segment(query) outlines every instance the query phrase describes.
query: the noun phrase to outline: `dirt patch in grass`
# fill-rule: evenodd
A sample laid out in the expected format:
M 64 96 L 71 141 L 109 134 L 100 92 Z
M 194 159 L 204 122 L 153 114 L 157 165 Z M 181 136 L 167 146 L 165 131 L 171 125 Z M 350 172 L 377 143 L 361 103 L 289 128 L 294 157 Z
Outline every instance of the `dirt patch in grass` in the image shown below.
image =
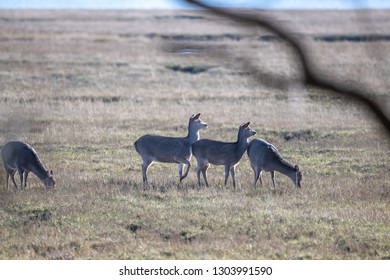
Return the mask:
M 166 68 L 175 72 L 180 72 L 188 74 L 197 74 L 205 72 L 214 67 L 212 66 L 205 66 L 201 65 L 197 66 L 185 66 L 177 65 L 173 65 L 171 66 L 166 66 Z
M 357 43 L 362 42 L 374 42 L 383 41 L 385 42 L 390 41 L 390 35 L 388 34 L 339 34 L 337 35 L 318 35 L 314 36 L 314 40 L 319 41 L 327 42 L 331 43 L 336 42 L 353 42 Z

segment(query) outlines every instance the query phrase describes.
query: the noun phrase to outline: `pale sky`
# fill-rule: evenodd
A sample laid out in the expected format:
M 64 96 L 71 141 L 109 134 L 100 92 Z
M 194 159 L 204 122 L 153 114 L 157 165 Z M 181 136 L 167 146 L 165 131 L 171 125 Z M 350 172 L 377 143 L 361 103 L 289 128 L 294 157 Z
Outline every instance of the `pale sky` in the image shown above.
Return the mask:
M 30 8 L 37 9 L 122 9 L 172 9 L 189 8 L 193 6 L 183 5 L 184 1 L 176 0 L 0 0 L 0 8 L 9 8 L 26 9 Z M 341 9 L 364 8 L 374 8 L 379 9 L 390 8 L 390 0 L 303 0 L 210 0 L 206 2 L 214 5 L 235 7 L 256 8 L 285 9 Z

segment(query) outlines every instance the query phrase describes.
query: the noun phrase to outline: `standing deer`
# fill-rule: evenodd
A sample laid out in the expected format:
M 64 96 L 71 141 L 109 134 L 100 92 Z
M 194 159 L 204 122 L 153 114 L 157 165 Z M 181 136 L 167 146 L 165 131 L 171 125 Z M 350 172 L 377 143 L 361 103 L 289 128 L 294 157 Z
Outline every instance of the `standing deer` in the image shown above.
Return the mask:
M 235 168 L 248 146 L 248 138 L 256 134 L 256 132 L 249 127 L 250 122 L 248 122 L 239 126 L 237 141 L 235 142 L 221 142 L 208 139 L 202 139 L 196 142 L 192 146 L 192 151 L 197 160 L 197 171 L 198 187 L 201 187 L 200 176 L 201 171 L 206 185 L 208 188 L 207 174 L 207 170 L 210 164 L 217 165 L 224 165 L 225 169 L 225 179 L 224 184 L 226 186 L 230 171 L 233 181 L 234 189 L 236 185 L 235 180 Z
M 250 160 L 251 166 L 254 172 L 254 187 L 256 187 L 256 183 L 259 178 L 262 186 L 261 174 L 262 170 L 270 172 L 273 185 L 275 190 L 275 170 L 289 177 L 293 182 L 296 187 L 300 188 L 301 186 L 302 174 L 299 169 L 298 165 L 293 166 L 293 165 L 284 160 L 275 147 L 262 139 L 255 139 L 250 142 L 247 151 Z
M 177 137 L 170 137 L 155 135 L 150 135 L 148 134 L 140 137 L 134 144 L 136 150 L 140 155 L 142 159 L 142 172 L 144 185 L 148 182 L 147 175 L 148 167 L 154 162 L 174 163 L 178 163 L 178 169 L 180 180 L 180 182 L 187 176 L 190 168 L 190 161 L 192 154 L 191 145 L 199 139 L 199 129 L 207 128 L 207 124 L 200 119 L 200 113 L 191 116 L 189 120 L 188 131 L 188 136 L 179 138 Z M 183 165 L 188 165 L 184 175 L 182 175 Z
M 18 141 L 11 141 L 6 143 L 2 149 L 1 154 L 6 174 L 6 187 L 8 190 L 8 181 L 10 176 L 13 183 L 16 189 L 19 189 L 15 181 L 14 175 L 18 171 L 20 178 L 20 188 L 26 188 L 27 184 L 27 179 L 29 171 L 30 172 L 34 173 L 42 182 L 46 188 L 50 188 L 55 186 L 55 181 L 53 177 L 53 171 L 51 170 L 50 172 L 46 169 L 41 161 L 38 156 L 35 150 L 29 145 L 25 143 Z

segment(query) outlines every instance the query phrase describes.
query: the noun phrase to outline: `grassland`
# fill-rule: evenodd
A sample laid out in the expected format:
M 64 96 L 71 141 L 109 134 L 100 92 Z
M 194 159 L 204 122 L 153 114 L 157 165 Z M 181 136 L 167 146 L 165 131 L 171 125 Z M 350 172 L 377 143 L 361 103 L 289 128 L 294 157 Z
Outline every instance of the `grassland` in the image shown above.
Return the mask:
M 81 11 L 0 11 L 0 144 L 12 139 L 20 139 L 34 146 L 47 167 L 54 170 L 58 188 L 46 191 L 34 175 L 29 178 L 29 187 L 22 191 L 4 189 L 4 172 L 0 171 L 0 259 L 390 259 L 390 157 L 389 140 L 370 113 L 358 104 L 316 89 L 293 88 L 284 91 L 257 84 L 237 61 L 248 56 L 264 69 L 288 76 L 297 74 L 297 68 L 283 43 L 260 30 L 245 30 L 229 22 L 201 12 Z M 234 142 L 239 124 L 249 121 L 260 137 L 275 144 L 288 161 L 299 165 L 303 173 L 302 189 L 295 189 L 287 177 L 277 174 L 277 188 L 273 192 L 268 174 L 263 174 L 264 187 L 252 188 L 253 176 L 245 154 L 237 170 L 238 188 L 233 190 L 230 179 L 227 187 L 223 187 L 223 167 L 209 168 L 210 189 L 196 189 L 195 160 L 188 178 L 179 185 L 176 166 L 171 164 L 154 164 L 149 171 L 150 188 L 142 187 L 141 161 L 133 147 L 133 142 L 144 133 L 178 136 L 185 135 L 189 115 L 200 111 L 209 126 L 200 136 Z M 324 75 L 337 79 L 362 82 L 373 89 L 373 97 L 382 99 L 388 106 L 389 98 L 387 77 L 390 70 L 390 41 L 337 41 L 315 40 L 316 36 L 366 35 L 376 33 L 385 35 L 390 26 L 389 11 L 371 12 L 379 24 L 370 24 L 366 14 L 330 11 L 325 13 L 307 12 L 275 12 L 274 15 L 285 20 L 303 36 Z M 190 51 L 172 52 L 172 44 L 192 45 Z

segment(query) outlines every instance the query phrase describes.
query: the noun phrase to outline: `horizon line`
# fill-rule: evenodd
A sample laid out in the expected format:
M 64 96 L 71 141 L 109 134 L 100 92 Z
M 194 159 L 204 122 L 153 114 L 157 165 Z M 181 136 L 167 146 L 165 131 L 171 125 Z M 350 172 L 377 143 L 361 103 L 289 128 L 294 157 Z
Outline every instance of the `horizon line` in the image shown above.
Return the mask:
M 0 1 L 0 9 L 21 10 L 19 9 L 60 10 L 151 10 L 205 10 L 197 6 L 181 0 L 151 0 L 146 2 L 141 0 L 133 0 L 129 2 L 124 1 L 100 0 L 77 0 L 73 1 L 61 0 L 52 1 L 38 0 L 17 0 L 13 1 Z M 294 0 L 281 1 L 243 0 L 229 0 L 225 1 L 217 0 L 208 0 L 209 4 L 213 6 L 235 9 L 252 9 L 275 10 L 372 10 L 376 9 L 385 10 L 390 9 L 390 1 L 377 0 L 365 1 L 337 0 L 331 0 L 315 2 L 307 0 L 302 0 L 298 1 Z

